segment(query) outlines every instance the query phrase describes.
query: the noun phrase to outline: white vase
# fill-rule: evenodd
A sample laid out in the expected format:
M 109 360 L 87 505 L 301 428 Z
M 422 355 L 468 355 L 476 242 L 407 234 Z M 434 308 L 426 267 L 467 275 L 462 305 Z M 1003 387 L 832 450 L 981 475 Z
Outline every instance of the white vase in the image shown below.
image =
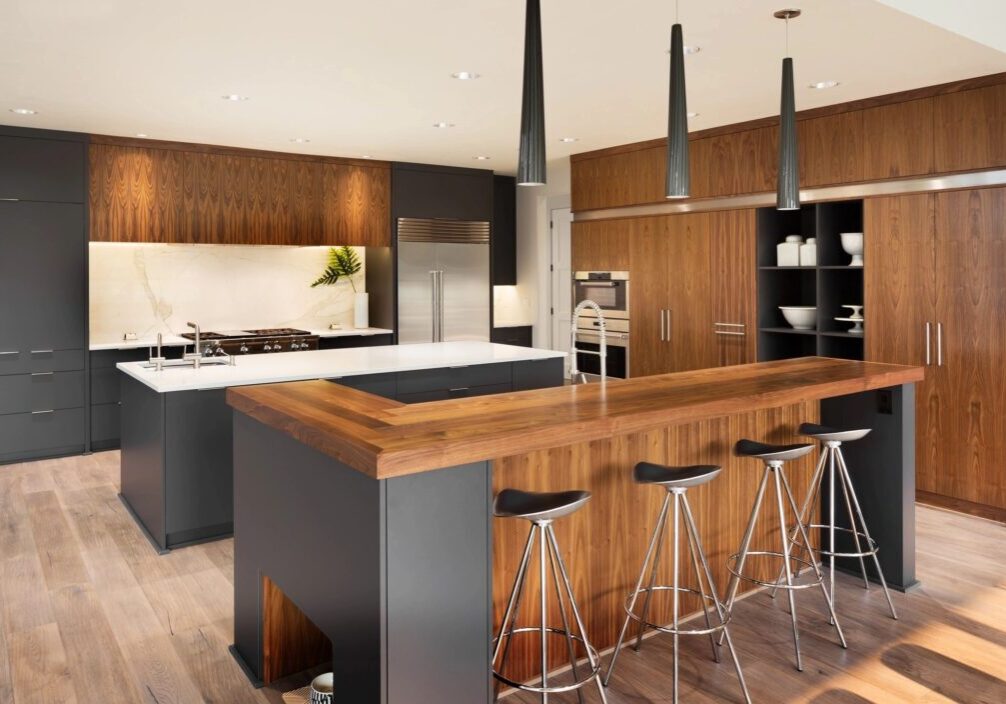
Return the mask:
M 803 242 L 803 238 L 799 235 L 790 235 L 785 238 L 785 242 L 777 244 L 777 266 L 799 266 L 800 262 L 799 257 L 800 247 Z
M 354 296 L 354 327 L 360 329 L 369 327 L 369 294 L 365 292 L 356 292 Z

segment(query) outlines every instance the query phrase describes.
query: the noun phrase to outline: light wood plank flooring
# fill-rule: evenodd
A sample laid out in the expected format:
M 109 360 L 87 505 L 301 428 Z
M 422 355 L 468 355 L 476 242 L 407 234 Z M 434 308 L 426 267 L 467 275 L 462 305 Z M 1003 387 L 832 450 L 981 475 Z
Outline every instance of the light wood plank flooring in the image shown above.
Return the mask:
M 118 452 L 0 467 L 0 703 L 250 704 L 281 701 L 280 691 L 303 685 L 304 676 L 261 690 L 252 689 L 226 650 L 232 638 L 232 541 L 220 541 L 156 556 L 118 500 Z M 825 619 L 819 594 L 804 591 L 799 598 L 806 672 L 795 672 L 784 601 L 759 594 L 738 605 L 733 631 L 755 702 L 809 702 L 835 704 L 910 702 L 1006 703 L 1006 526 L 920 506 L 918 514 L 918 572 L 924 586 L 910 595 L 894 594 L 901 621 L 890 620 L 880 590 L 864 591 L 854 578 L 840 576 L 838 603 L 850 650 L 840 650 Z M 640 653 L 625 650 L 608 694 L 610 704 L 669 702 L 670 637 L 647 638 Z M 706 639 L 682 639 L 682 702 L 741 701 L 731 666 L 712 663 Z M 505 701 L 535 703 L 535 698 L 516 694 Z M 553 702 L 574 702 L 575 694 L 552 698 Z M 585 701 L 598 702 L 597 693 L 586 689 Z

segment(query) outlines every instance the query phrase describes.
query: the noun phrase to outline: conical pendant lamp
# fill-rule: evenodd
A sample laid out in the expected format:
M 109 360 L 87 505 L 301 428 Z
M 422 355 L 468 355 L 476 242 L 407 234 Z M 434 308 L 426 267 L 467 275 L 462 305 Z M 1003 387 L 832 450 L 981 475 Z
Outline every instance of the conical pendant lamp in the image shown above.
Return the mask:
M 789 54 L 788 31 L 788 21 L 801 15 L 800 9 L 784 9 L 774 13 L 774 17 L 786 21 L 786 56 L 783 60 L 782 69 L 778 175 L 777 186 L 777 210 L 796 210 L 800 209 L 798 147 L 795 117 L 795 101 L 793 61 Z
M 546 167 L 543 80 L 540 4 L 539 0 L 527 0 L 526 11 L 525 41 L 523 75 L 523 91 L 517 184 L 527 186 L 546 184 Z
M 665 196 L 669 199 L 687 198 L 690 194 L 689 155 L 683 36 L 681 24 L 676 22 L 672 27 L 671 38 L 667 152 L 667 165 L 665 185 Z

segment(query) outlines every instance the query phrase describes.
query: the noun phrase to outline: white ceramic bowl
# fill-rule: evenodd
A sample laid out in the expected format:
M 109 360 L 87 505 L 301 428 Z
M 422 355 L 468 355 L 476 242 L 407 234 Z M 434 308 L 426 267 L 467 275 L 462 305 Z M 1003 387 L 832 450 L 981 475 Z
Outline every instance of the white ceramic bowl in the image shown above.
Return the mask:
M 310 688 L 310 700 L 311 704 L 332 704 L 334 699 L 333 690 L 334 678 L 333 673 L 325 673 L 315 678 L 312 682 Z
M 813 306 L 779 306 L 785 319 L 794 329 L 801 330 L 814 330 L 816 327 L 816 314 L 817 308 Z
M 863 253 L 864 249 L 862 233 L 841 233 L 840 236 L 843 249 L 846 253 L 852 256 L 852 260 L 849 266 L 863 266 Z

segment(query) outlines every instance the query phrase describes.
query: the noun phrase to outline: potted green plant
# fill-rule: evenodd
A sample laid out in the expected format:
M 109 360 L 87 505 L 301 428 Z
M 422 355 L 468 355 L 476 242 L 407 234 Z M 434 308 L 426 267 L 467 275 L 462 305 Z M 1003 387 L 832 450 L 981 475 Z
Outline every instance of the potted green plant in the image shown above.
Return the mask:
M 354 328 L 369 328 L 369 297 L 366 292 L 357 290 L 353 277 L 361 271 L 363 263 L 356 251 L 350 245 L 330 248 L 326 267 L 321 276 L 312 283 L 311 287 L 336 285 L 341 278 L 347 278 L 354 291 Z

